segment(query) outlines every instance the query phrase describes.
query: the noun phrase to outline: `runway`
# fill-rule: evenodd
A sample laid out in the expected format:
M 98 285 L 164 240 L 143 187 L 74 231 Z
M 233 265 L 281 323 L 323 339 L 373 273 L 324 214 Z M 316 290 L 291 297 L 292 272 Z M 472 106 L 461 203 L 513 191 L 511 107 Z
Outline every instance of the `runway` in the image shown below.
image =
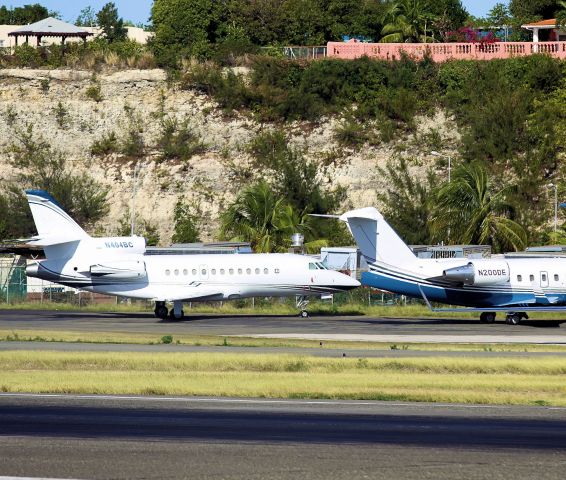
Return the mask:
M 149 313 L 132 314 L 76 312 L 0 310 L 0 330 L 60 330 L 84 332 L 109 332 L 144 333 L 160 335 L 171 334 L 231 336 L 235 335 L 280 338 L 309 338 L 319 340 L 341 340 L 391 342 L 453 342 L 476 343 L 541 343 L 566 344 L 566 328 L 561 328 L 554 322 L 541 321 L 526 325 L 511 326 L 504 323 L 482 324 L 474 320 L 422 318 L 418 319 L 374 318 L 362 316 L 339 317 L 331 316 L 302 319 L 294 316 L 273 316 L 194 314 L 179 322 L 163 321 L 155 318 Z
M 344 479 L 378 478 L 433 479 L 527 478 L 562 479 L 566 463 L 566 409 L 495 407 L 367 402 L 234 399 L 14 395 L 1 394 L 0 402 L 0 475 L 13 476 L 73 478 L 107 478 Z

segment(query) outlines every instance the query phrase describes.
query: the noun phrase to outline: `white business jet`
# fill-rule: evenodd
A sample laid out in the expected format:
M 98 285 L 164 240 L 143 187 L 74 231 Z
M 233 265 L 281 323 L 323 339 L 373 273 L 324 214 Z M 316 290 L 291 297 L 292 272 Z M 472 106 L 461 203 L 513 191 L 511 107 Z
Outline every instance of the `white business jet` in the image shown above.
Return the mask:
M 220 301 L 264 296 L 277 297 L 300 297 L 301 316 L 309 316 L 305 309 L 308 297 L 350 290 L 361 285 L 357 280 L 341 273 L 326 269 L 324 265 L 310 257 L 293 254 L 237 254 L 229 255 L 207 254 L 181 255 L 145 255 L 145 239 L 139 236 L 98 238 L 91 237 L 66 213 L 47 192 L 29 189 L 26 193 L 38 234 L 26 242 L 31 246 L 43 248 L 46 258 L 27 267 L 27 275 L 87 291 L 132 298 L 155 300 L 155 315 L 160 318 L 183 319 L 183 302 Z M 174 305 L 170 312 L 167 308 L 167 301 Z
M 347 212 L 338 218 L 346 222 L 369 266 L 369 271 L 362 274 L 361 281 L 364 285 L 424 300 L 432 310 L 431 302 L 469 307 L 436 309 L 435 311 L 459 311 L 468 310 L 481 311 L 480 321 L 490 323 L 496 319 L 496 312 L 505 312 L 507 323 L 517 324 L 527 317 L 527 311 L 566 311 L 566 257 L 543 257 L 507 254 L 487 259 L 421 259 L 416 257 L 410 248 L 406 245 L 375 208 L 370 207 Z

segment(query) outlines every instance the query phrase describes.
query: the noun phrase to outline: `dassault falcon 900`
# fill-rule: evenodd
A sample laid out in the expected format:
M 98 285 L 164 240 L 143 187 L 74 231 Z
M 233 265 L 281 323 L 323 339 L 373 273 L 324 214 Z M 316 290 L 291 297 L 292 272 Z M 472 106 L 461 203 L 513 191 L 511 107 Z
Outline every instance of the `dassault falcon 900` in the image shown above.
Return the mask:
M 481 311 L 480 320 L 487 323 L 494 322 L 497 312 L 505 312 L 507 323 L 517 324 L 527 317 L 527 311 L 566 311 L 566 257 L 515 256 L 511 254 L 484 259 L 419 259 L 401 239 L 375 208 L 369 207 L 347 212 L 338 218 L 347 224 L 369 266 L 369 271 L 362 273 L 361 283 L 365 285 L 403 295 L 423 299 L 432 310 L 431 302 L 468 307 L 464 309 L 443 309 L 443 311 L 457 311 L 468 310 Z
M 26 193 L 38 234 L 27 241 L 28 245 L 43 248 L 46 258 L 28 266 L 26 274 L 30 276 L 93 292 L 132 298 L 154 300 L 156 317 L 182 319 L 184 302 L 232 300 L 260 296 L 308 298 L 357 288 L 361 284 L 350 276 L 328 269 L 321 263 L 310 257 L 293 254 L 235 254 L 231 255 L 203 254 L 145 256 L 145 239 L 139 236 L 99 238 L 92 238 L 67 214 L 47 192 L 29 189 Z M 169 312 L 166 302 L 172 303 L 173 307 Z M 308 316 L 303 305 L 301 315 Z

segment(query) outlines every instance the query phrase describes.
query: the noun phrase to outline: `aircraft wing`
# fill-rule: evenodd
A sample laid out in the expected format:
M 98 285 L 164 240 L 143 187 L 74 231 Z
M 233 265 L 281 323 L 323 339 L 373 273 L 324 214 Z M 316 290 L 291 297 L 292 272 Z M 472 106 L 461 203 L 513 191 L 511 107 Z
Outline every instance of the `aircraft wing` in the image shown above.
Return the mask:
M 224 292 L 217 290 L 211 290 L 195 289 L 195 292 L 180 291 L 167 294 L 165 298 L 156 298 L 153 300 L 162 301 L 183 301 L 188 302 L 195 301 L 193 302 L 206 301 L 218 301 L 225 300 Z

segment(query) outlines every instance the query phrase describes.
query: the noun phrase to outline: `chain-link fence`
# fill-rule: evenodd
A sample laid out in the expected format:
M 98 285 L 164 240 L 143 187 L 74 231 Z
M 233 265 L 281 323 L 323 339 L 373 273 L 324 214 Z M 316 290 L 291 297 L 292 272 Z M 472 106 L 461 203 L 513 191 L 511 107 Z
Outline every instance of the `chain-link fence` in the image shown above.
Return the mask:
M 146 309 L 150 308 L 152 302 L 141 300 L 135 300 L 120 298 L 113 296 L 83 291 L 43 280 L 25 276 L 26 260 L 22 257 L 5 255 L 0 257 L 0 303 L 18 304 L 25 303 L 40 304 L 47 303 L 56 303 L 72 305 L 80 308 L 94 305 L 135 304 Z M 423 303 L 422 301 L 411 299 L 398 295 L 380 291 L 365 287 L 361 287 L 351 291 L 327 296 L 320 300 L 314 297 L 309 300 L 314 303 L 321 302 L 335 305 L 386 306 L 405 305 L 409 303 Z M 252 308 L 256 306 L 268 307 L 270 305 L 279 305 L 286 302 L 294 303 L 296 299 L 266 298 L 254 298 L 232 302 L 243 308 Z M 206 302 L 211 306 L 221 306 L 223 302 Z

